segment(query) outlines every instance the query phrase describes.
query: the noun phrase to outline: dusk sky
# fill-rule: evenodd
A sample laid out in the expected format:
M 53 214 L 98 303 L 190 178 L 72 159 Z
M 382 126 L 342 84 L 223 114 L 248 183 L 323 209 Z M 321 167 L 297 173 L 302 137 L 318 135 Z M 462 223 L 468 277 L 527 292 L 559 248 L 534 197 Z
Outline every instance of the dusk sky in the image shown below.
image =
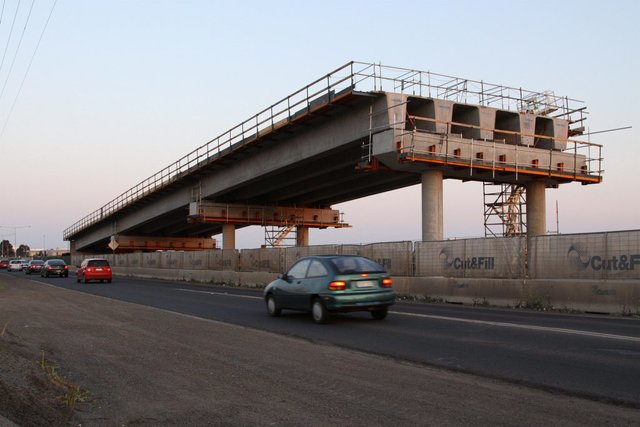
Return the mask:
M 37 248 L 69 247 L 62 237 L 64 229 L 170 163 L 319 77 L 352 60 L 423 70 L 566 96 L 584 101 L 589 111 L 588 130 L 592 132 L 631 126 L 628 130 L 595 134 L 588 140 L 603 145 L 604 182 L 597 185 L 568 184 L 546 191 L 549 230 L 556 230 L 555 205 L 558 201 L 560 233 L 640 229 L 640 140 L 640 89 L 636 79 L 640 74 L 640 3 L 636 1 L 456 1 L 448 2 L 414 1 L 232 2 L 194 1 L 40 0 L 36 2 L 6 0 L 0 21 L 0 162 L 3 189 L 0 200 L 0 238 Z M 421 239 L 420 189 L 416 186 L 334 206 L 353 228 L 311 231 L 310 244 L 364 243 Z M 444 189 L 444 238 L 483 237 L 483 185 L 448 180 Z M 256 226 L 237 231 L 237 248 L 259 247 L 264 241 L 264 230 Z

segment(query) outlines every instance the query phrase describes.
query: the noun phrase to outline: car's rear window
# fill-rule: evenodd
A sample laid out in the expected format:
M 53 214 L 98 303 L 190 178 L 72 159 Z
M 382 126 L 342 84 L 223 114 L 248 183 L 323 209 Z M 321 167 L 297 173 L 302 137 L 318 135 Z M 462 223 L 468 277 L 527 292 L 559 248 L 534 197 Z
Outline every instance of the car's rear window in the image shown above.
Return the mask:
M 108 261 L 104 260 L 92 260 L 88 262 L 87 266 L 92 267 L 96 267 L 109 266 L 109 265 Z
M 51 260 L 47 262 L 49 263 L 47 264 L 52 265 L 65 265 L 65 262 L 61 260 Z
M 367 258 L 361 257 L 337 257 L 330 260 L 335 267 L 340 274 L 368 273 L 381 272 L 386 271 L 381 265 Z

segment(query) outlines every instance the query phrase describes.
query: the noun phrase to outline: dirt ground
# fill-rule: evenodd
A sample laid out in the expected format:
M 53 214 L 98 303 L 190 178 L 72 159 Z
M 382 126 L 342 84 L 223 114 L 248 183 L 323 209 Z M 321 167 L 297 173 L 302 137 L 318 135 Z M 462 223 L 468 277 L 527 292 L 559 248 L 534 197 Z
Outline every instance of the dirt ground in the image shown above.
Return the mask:
M 525 388 L 490 380 L 414 365 L 302 340 L 75 292 L 37 283 L 22 276 L 2 273 L 0 279 L 0 425 L 42 426 L 83 425 L 91 426 L 204 425 L 237 426 L 255 425 L 304 426 L 345 425 L 560 425 L 564 426 L 605 425 L 640 425 L 640 411 Z

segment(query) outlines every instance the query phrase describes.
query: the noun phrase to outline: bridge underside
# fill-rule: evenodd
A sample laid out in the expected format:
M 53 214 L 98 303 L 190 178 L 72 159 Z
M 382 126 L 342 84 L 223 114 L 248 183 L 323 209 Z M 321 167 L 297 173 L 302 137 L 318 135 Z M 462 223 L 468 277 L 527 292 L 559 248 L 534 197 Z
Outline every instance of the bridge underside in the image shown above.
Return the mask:
M 253 206 L 267 206 L 329 209 L 335 204 L 420 183 L 420 176 L 414 173 L 394 172 L 387 170 L 362 170 L 357 167 L 363 159 L 363 145 L 369 140 L 369 108 L 372 103 L 384 101 L 384 96 L 349 92 L 315 110 L 300 116 L 294 121 L 261 137 L 237 147 L 209 164 L 125 207 L 107 218 L 71 236 L 72 250 L 80 252 L 105 252 L 112 236 L 121 234 L 165 238 L 207 238 L 223 233 L 224 221 L 194 221 L 189 212 L 190 203 L 197 201 Z M 253 224 L 245 221 L 236 221 L 236 230 Z
M 531 220 L 537 233 L 544 233 L 544 189 L 575 180 L 584 184 L 601 182 L 601 175 L 592 173 L 592 166 L 584 155 L 567 150 L 568 121 L 465 105 L 386 92 L 357 92 L 346 90 L 326 99 L 233 145 L 212 158 L 180 174 L 179 178 L 120 208 L 113 213 L 66 235 L 76 252 L 105 252 L 113 236 L 124 235 L 181 241 L 196 239 L 187 246 L 194 247 L 200 239 L 222 234 L 233 245 L 235 239 L 226 237 L 236 229 L 255 224 L 273 224 L 278 222 L 250 221 L 243 217 L 253 209 L 315 209 L 322 213 L 330 211 L 332 205 L 416 184 L 423 184 L 423 240 L 442 240 L 442 180 L 447 178 L 521 185 L 536 193 L 529 212 L 540 212 Z M 281 225 L 307 227 L 341 227 L 341 220 L 288 222 L 280 220 Z M 212 209 L 225 205 L 240 209 L 234 219 L 227 216 L 225 211 Z

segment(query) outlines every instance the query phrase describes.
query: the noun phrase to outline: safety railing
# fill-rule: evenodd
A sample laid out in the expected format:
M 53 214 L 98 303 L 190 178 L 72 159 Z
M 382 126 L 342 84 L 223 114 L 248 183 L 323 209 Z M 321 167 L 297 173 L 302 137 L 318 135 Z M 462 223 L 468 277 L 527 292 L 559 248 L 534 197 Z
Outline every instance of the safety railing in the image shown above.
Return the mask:
M 536 92 L 478 81 L 454 77 L 423 71 L 352 61 L 336 69 L 277 102 L 194 150 L 158 172 L 152 175 L 64 230 L 63 236 L 66 241 L 79 232 L 147 196 L 170 185 L 185 176 L 227 154 L 289 123 L 321 106 L 331 102 L 345 93 L 357 90 L 362 92 L 381 91 L 398 92 L 490 106 L 521 111 L 532 110 L 550 112 L 576 123 L 583 121 L 584 107 L 576 106 L 580 101 L 555 96 L 548 92 Z M 580 114 L 580 118 L 571 118 L 572 114 Z
M 597 183 L 601 181 L 603 176 L 602 161 L 602 145 L 571 139 L 563 139 L 541 135 L 530 135 L 542 139 L 548 139 L 564 143 L 568 146 L 564 150 L 548 149 L 548 157 L 545 162 L 536 163 L 532 164 L 529 157 L 518 158 L 518 150 L 522 151 L 530 148 L 524 145 L 510 144 L 502 140 L 465 139 L 460 134 L 440 134 L 415 130 L 409 130 L 401 133 L 399 137 L 402 142 L 398 152 L 403 157 L 412 161 L 428 158 L 438 159 L 443 164 L 468 165 L 471 172 L 475 168 L 491 169 L 495 172 L 501 170 L 509 170 L 515 173 L 531 173 L 568 178 L 586 183 Z M 505 155 L 503 160 L 497 153 L 500 147 L 507 148 L 514 151 L 516 157 L 508 162 Z M 475 149 L 489 148 L 488 157 L 478 157 Z M 416 139 L 426 141 L 423 148 L 419 148 L 416 143 Z M 565 158 L 573 161 L 567 164 L 554 162 L 557 160 L 563 162 Z M 458 150 L 460 154 L 456 154 L 457 150 L 453 150 L 451 146 L 467 148 Z M 486 176 L 483 181 L 491 181 Z M 523 133 L 515 132 L 520 135 L 527 135 Z M 562 154 L 570 157 L 560 157 Z M 435 149 L 441 145 L 441 149 Z

